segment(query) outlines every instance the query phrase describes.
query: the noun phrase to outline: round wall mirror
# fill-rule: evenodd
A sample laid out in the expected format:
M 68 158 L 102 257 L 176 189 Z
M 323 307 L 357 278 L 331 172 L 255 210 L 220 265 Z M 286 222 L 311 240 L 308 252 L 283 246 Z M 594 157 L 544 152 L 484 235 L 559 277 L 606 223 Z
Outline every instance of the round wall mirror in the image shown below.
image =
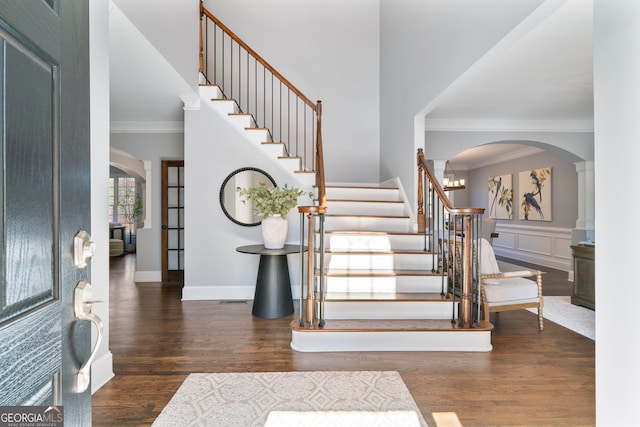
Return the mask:
M 227 176 L 221 187 L 220 194 L 220 202 L 223 211 L 228 218 L 235 223 L 244 226 L 255 226 L 260 225 L 262 219 L 254 214 L 254 210 L 253 203 L 249 201 L 243 202 L 236 190 L 237 187 L 245 188 L 258 186 L 264 182 L 269 187 L 276 187 L 276 182 L 268 173 L 256 168 L 247 167 L 236 170 Z

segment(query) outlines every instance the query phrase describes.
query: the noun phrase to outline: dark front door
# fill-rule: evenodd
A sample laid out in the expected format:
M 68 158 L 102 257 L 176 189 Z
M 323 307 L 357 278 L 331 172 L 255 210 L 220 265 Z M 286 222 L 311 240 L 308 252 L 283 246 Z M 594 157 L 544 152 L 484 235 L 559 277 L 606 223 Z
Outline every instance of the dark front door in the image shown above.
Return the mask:
M 80 230 L 89 230 L 90 222 L 88 0 L 24 0 L 0 2 L 0 175 L 0 362 L 0 406 L 63 406 L 65 427 L 91 425 L 91 408 L 90 388 L 78 383 L 78 370 L 89 359 L 92 327 L 87 320 L 75 320 L 73 300 L 76 285 L 89 280 L 89 267 L 74 262 L 74 238 Z

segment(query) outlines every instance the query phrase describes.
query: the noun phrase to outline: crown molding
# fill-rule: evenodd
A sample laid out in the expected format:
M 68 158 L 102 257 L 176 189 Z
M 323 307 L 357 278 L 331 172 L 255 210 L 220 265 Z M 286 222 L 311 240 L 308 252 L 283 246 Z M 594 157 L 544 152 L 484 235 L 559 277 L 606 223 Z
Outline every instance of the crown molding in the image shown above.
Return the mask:
M 425 119 L 425 130 L 432 131 L 497 131 L 528 132 L 594 132 L 593 120 L 521 120 L 469 119 Z
M 181 121 L 115 121 L 110 123 L 110 133 L 184 133 L 184 123 Z

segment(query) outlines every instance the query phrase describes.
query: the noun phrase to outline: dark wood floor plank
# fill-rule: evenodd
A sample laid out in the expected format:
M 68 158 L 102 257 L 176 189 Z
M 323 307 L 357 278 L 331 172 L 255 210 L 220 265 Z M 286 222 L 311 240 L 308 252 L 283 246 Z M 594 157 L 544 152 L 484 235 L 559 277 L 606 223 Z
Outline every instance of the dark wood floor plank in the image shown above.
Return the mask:
M 411 352 L 298 353 L 289 348 L 291 336 L 289 324 L 294 316 L 269 320 L 256 318 L 251 315 L 251 302 L 190 301 L 180 302 L 181 289 L 174 285 L 168 286 L 157 283 L 132 283 L 135 255 L 112 259 L 110 307 L 110 347 L 113 354 L 115 377 L 93 395 L 93 426 L 150 426 L 190 372 L 252 372 L 338 370 L 392 370 L 400 373 L 430 426 L 435 427 L 432 412 L 455 412 L 464 427 L 487 426 L 595 426 L 595 342 L 546 320 L 543 333 L 538 332 L 535 314 L 523 310 L 493 314 L 492 351 L 487 353 Z M 567 273 L 541 267 L 547 273 L 543 278 L 545 295 L 569 295 L 572 287 L 566 280 Z

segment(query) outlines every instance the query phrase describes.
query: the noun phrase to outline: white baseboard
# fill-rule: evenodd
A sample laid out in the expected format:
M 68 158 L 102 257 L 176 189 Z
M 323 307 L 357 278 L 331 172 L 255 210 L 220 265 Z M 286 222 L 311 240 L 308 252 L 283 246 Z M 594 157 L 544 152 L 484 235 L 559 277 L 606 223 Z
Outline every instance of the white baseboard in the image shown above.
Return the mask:
M 109 351 L 93 361 L 91 368 L 91 393 L 93 394 L 114 377 L 113 366 L 113 354 Z
M 162 275 L 161 271 L 136 271 L 134 275 L 134 282 L 162 282 Z

